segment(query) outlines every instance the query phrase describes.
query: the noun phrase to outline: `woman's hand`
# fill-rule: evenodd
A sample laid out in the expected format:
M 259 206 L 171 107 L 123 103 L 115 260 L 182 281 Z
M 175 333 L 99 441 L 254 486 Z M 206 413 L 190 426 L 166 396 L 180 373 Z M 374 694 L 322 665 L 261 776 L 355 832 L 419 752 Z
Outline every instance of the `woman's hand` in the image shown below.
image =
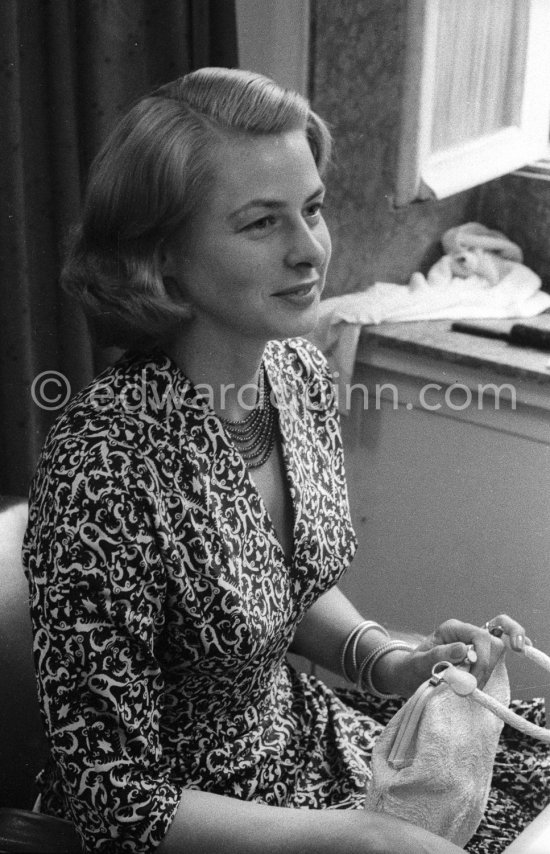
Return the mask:
M 473 645 L 477 658 L 470 666 L 470 671 L 477 679 L 478 687 L 483 688 L 505 648 L 501 635 L 509 636 L 511 648 L 518 652 L 522 652 L 526 644 L 531 645 L 531 641 L 526 637 L 524 627 L 504 613 L 487 622 L 486 627 L 480 627 L 452 619 L 445 621 L 429 636 L 410 652 L 394 652 L 382 657 L 374 669 L 372 676 L 374 684 L 389 693 L 397 693 L 408 698 L 420 684 L 430 677 L 433 666 L 442 661 L 448 661 L 456 665 L 465 662 L 469 646 Z M 496 633 L 491 634 L 491 626 Z

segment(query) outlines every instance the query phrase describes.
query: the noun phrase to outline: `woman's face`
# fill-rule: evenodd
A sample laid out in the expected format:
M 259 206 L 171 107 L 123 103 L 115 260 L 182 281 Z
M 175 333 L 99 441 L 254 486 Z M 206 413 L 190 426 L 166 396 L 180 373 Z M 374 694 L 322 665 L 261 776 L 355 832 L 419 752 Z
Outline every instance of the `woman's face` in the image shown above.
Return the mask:
M 267 340 L 305 334 L 313 329 L 317 321 L 319 304 L 331 251 L 330 237 L 322 213 L 324 189 L 305 135 L 301 130 L 275 135 L 231 139 L 221 142 L 215 152 L 215 177 L 212 187 L 190 222 L 165 246 L 164 273 L 176 281 L 179 295 L 193 305 L 195 329 L 215 340 L 243 344 L 243 336 L 263 345 Z

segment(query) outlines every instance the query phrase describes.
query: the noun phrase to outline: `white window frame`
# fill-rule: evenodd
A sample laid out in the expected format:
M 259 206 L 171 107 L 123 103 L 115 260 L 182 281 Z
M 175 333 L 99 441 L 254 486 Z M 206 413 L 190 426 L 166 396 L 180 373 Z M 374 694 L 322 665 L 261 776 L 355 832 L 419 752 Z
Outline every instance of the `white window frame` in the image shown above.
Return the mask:
M 439 0 L 408 0 L 407 37 L 405 60 L 405 81 L 402 109 L 401 132 L 396 180 L 395 205 L 400 206 L 417 199 L 444 198 L 516 170 L 530 162 L 547 155 L 550 123 L 550 0 L 524 0 L 528 10 L 528 19 L 523 86 L 519 85 L 520 99 L 518 123 L 447 149 L 431 151 L 431 136 L 436 73 L 436 58 Z

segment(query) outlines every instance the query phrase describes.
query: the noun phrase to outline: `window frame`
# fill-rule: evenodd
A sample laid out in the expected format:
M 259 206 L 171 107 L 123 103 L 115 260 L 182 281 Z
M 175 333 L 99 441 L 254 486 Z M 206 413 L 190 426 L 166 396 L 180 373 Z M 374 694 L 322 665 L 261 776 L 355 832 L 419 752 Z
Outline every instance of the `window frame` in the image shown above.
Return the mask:
M 406 49 L 405 54 L 405 81 L 402 106 L 401 128 L 394 202 L 397 207 L 414 201 L 435 198 L 441 199 L 517 170 L 532 161 L 547 156 L 550 120 L 550 3 L 546 0 L 524 0 L 528 17 L 525 45 L 525 61 L 523 81 L 518 81 L 519 122 L 452 147 L 438 151 L 430 151 L 435 84 L 437 37 L 440 9 L 437 0 L 408 0 Z

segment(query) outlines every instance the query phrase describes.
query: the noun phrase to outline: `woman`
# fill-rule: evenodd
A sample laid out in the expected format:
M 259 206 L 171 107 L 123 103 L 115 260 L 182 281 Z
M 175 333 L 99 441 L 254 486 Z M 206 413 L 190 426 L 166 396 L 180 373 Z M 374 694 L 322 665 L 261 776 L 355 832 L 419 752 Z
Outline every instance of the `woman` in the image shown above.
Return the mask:
M 330 255 L 330 239 L 322 214 L 324 188 L 321 177 L 331 152 L 328 130 L 303 99 L 256 75 L 221 69 L 203 69 L 165 86 L 136 105 L 114 131 L 93 164 L 80 228 L 74 237 L 63 277 L 65 285 L 82 300 L 99 341 L 131 350 L 71 402 L 48 436 L 33 486 L 25 555 L 30 583 L 39 688 L 53 755 L 41 777 L 42 810 L 71 818 L 90 851 L 235 852 L 374 852 L 451 854 L 457 847 L 395 818 L 369 815 L 361 809 L 372 741 L 381 728 L 369 716 L 367 695 L 354 691 L 345 701 L 314 678 L 295 673 L 285 659 L 289 649 L 357 681 L 372 694 L 409 696 L 441 659 L 463 660 L 471 642 L 479 656 L 473 670 L 483 684 L 501 653 L 502 641 L 471 625 L 449 620 L 415 647 L 390 640 L 381 625 L 366 623 L 334 585 L 353 559 L 355 541 L 348 510 L 340 437 L 329 374 L 321 355 L 300 338 L 314 328 Z M 520 625 L 504 615 L 499 620 L 519 650 L 526 642 Z

